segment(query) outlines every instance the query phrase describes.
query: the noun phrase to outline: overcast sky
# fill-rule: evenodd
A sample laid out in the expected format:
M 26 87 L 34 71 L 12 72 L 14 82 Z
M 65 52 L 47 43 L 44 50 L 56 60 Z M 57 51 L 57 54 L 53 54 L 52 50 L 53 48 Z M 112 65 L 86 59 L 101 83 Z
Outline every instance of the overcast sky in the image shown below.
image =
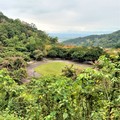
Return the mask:
M 18 18 L 29 23 L 35 23 L 38 29 L 45 30 L 43 31 L 50 32 L 70 32 L 99 31 L 114 31 L 120 29 L 120 0 L 0 0 L 0 11 L 2 12 L 9 17 L 14 19 Z

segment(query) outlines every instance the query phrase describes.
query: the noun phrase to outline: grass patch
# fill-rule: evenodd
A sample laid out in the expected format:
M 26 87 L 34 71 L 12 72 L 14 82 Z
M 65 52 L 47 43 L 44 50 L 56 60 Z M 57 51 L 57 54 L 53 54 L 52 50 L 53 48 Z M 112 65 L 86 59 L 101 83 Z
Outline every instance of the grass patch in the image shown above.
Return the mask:
M 42 75 L 61 75 L 62 73 L 62 68 L 63 70 L 66 65 L 68 66 L 72 65 L 72 63 L 64 62 L 54 62 L 56 61 L 52 62 L 45 63 L 41 65 L 36 68 L 35 67 L 35 71 L 41 74 Z M 80 68 L 80 66 L 75 64 L 74 65 L 75 68 Z

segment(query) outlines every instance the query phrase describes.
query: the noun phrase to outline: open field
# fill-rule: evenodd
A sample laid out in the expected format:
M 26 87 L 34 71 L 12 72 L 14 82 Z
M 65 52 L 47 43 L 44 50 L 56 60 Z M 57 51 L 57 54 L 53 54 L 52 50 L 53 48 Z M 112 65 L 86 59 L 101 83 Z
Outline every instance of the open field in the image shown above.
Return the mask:
M 82 64 L 77 63 L 64 60 L 57 60 L 51 61 L 53 60 L 48 60 L 47 63 L 44 63 L 34 69 L 35 71 L 41 75 L 58 75 L 62 74 L 62 70 L 67 66 L 69 66 L 74 65 L 72 66 L 76 69 L 80 69 L 80 70 L 84 69 L 88 67 L 90 67 L 90 65 Z

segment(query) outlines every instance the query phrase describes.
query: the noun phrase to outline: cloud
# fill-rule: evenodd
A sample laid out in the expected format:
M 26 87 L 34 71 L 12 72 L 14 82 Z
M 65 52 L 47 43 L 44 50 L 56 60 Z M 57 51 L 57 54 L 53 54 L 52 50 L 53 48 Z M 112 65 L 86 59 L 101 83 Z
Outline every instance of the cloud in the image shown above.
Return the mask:
M 38 28 L 48 32 L 52 32 L 77 31 L 95 31 L 108 30 L 110 31 L 120 29 L 120 0 L 4 0 L 0 0 L 0 7 L 2 12 L 6 15 L 13 18 L 18 18 L 27 22 L 31 23 L 31 22 L 36 24 Z

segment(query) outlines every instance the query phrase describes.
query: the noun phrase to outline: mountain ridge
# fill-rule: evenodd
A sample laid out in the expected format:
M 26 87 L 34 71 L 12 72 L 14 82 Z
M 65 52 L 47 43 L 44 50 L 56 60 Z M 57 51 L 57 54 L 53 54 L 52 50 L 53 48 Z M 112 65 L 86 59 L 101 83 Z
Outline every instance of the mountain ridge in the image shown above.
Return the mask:
M 112 33 L 108 34 L 95 35 L 91 35 L 83 37 L 80 37 L 76 38 L 67 40 L 62 42 L 64 44 L 69 45 L 73 45 L 88 46 L 92 46 L 90 45 L 97 46 L 107 48 L 115 47 L 119 47 L 120 45 L 120 30 L 116 31 Z

